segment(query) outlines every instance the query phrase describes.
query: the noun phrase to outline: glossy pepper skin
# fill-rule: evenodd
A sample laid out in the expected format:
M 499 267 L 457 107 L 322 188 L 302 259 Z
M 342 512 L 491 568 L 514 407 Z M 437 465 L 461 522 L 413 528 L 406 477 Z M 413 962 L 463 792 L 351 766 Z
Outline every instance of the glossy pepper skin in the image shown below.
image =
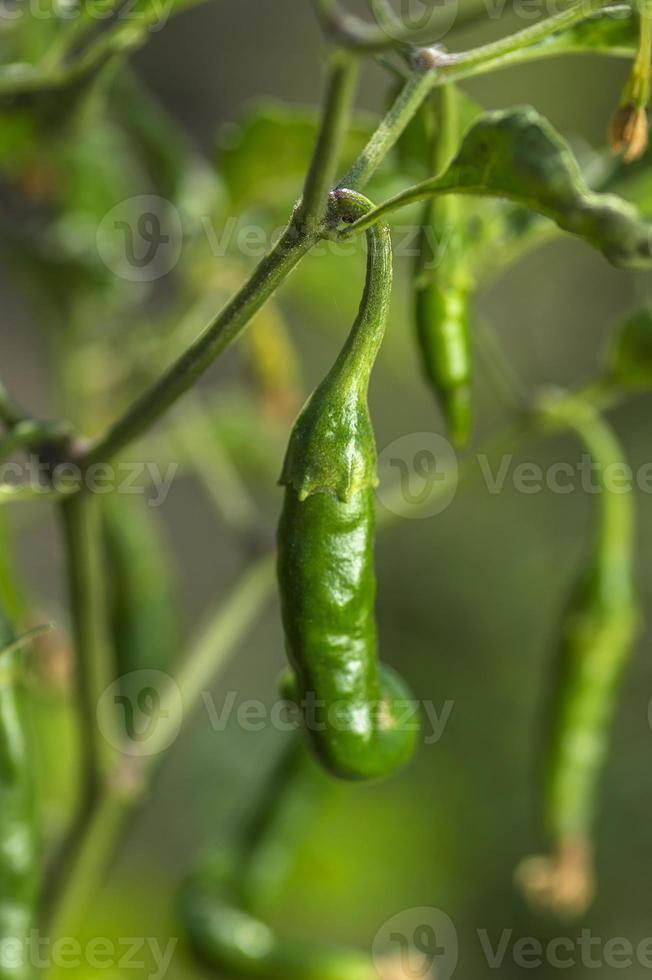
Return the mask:
M 38 856 L 35 802 L 31 774 L 33 768 L 29 750 L 24 698 L 20 680 L 21 666 L 21 650 L 12 650 L 0 655 L 0 980 L 27 980 L 34 975 L 28 941 L 34 927 L 38 877 Z M 0 651 L 15 641 L 15 636 L 2 608 L 0 608 Z
M 461 225 L 460 202 L 454 194 L 430 199 L 423 208 L 418 254 L 414 271 L 414 307 L 416 331 L 422 366 L 426 380 L 433 389 L 444 413 L 451 438 L 456 445 L 464 445 L 469 437 L 472 421 L 471 391 L 472 371 L 469 326 L 469 303 L 470 283 L 463 267 L 463 245 L 460 241 Z M 456 94 L 450 86 L 443 88 L 439 94 L 439 112 L 432 113 L 433 105 L 426 105 L 423 110 L 431 131 L 432 167 L 434 174 L 443 171 L 456 151 L 459 134 L 457 121 Z
M 368 233 L 367 281 L 357 320 L 333 368 L 308 401 L 294 425 L 280 482 L 287 488 L 278 533 L 278 577 L 287 653 L 293 673 L 292 694 L 302 708 L 308 737 L 320 761 L 336 777 L 368 780 L 388 775 L 405 764 L 413 753 L 419 722 L 408 690 L 393 672 L 378 665 L 374 610 L 375 582 L 373 563 L 374 504 L 372 491 L 377 481 L 375 442 L 367 404 L 368 379 L 383 336 L 391 288 L 391 246 L 388 228 L 378 227 Z M 350 191 L 338 191 L 333 203 L 345 220 L 353 220 L 370 206 L 364 199 Z

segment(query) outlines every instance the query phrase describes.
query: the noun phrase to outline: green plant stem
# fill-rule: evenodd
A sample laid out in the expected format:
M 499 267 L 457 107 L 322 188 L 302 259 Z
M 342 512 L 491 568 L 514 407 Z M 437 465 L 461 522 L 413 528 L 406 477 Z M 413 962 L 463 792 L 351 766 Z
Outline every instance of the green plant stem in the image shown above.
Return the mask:
M 441 60 L 437 72 L 449 80 L 458 80 L 457 72 L 460 68 L 465 71 L 482 66 L 491 65 L 492 70 L 501 66 L 501 60 L 516 52 L 527 49 L 552 36 L 565 30 L 597 13 L 609 4 L 612 0 L 578 0 L 559 13 L 546 18 L 530 26 L 496 41 L 459 54 L 440 54 Z
M 360 60 L 349 52 L 337 51 L 332 55 L 317 141 L 313 153 L 296 219 L 297 226 L 309 234 L 318 231 L 324 219 L 328 204 L 328 195 L 334 183 L 343 143 L 349 125 Z
M 80 798 L 75 818 L 49 871 L 44 891 L 42 906 L 46 918 L 60 888 L 64 888 L 71 877 L 78 857 L 79 842 L 84 840 L 94 821 L 95 809 L 105 792 L 105 786 L 115 758 L 111 733 L 100 731 L 97 718 L 97 707 L 100 698 L 115 676 L 108 637 L 105 602 L 106 590 L 101 549 L 99 499 L 83 495 L 77 495 L 61 505 L 73 634 L 76 654 L 76 682 L 82 756 Z M 106 723 L 111 724 L 107 714 Z
M 364 188 L 382 161 L 395 144 L 434 86 L 434 72 L 420 68 L 410 75 L 394 103 L 355 162 L 339 182 L 339 187 L 357 190 Z
M 240 334 L 254 315 L 295 267 L 316 241 L 316 236 L 303 234 L 292 221 L 275 247 L 259 264 L 248 281 L 223 309 L 209 326 L 172 365 L 127 411 L 124 415 L 82 453 L 80 461 L 82 468 L 109 459 L 147 431 L 197 380 L 217 358 Z
M 251 318 L 293 269 L 318 238 L 299 229 L 296 215 L 277 245 L 260 263 L 248 281 L 211 324 L 154 385 L 102 436 L 89 446 L 82 456 L 82 466 L 105 461 L 141 435 L 166 412 L 169 407 L 188 390 L 206 369 L 243 330 Z M 449 56 L 455 62 L 436 71 L 426 68 L 417 71 L 409 78 L 395 103 L 358 159 L 339 185 L 358 190 L 366 184 L 434 86 L 450 78 L 452 71 L 498 60 L 519 47 L 534 43 L 588 16 L 606 5 L 606 0 L 583 0 L 566 11 L 503 40 L 466 54 Z M 360 220 L 367 226 L 375 220 L 368 217 Z M 376 209 L 371 215 L 380 216 L 381 209 Z M 327 130 L 335 124 L 331 118 Z M 321 176 L 321 162 L 318 169 Z
M 356 161 L 340 181 L 339 186 L 359 190 L 366 185 L 382 161 L 395 144 L 429 93 L 439 85 L 460 80 L 514 63 L 516 58 L 526 61 L 533 51 L 541 56 L 545 49 L 537 50 L 536 45 L 565 29 L 586 19 L 606 6 L 609 0 L 581 0 L 566 10 L 498 41 L 466 52 L 449 53 L 435 49 L 424 49 L 416 54 L 418 66 L 406 82 L 401 92 Z M 368 227 L 381 212 L 377 209 L 350 226 L 349 233 Z
M 203 691 L 227 665 L 229 659 L 271 596 L 274 584 L 274 561 L 268 554 L 248 568 L 193 643 L 174 675 L 176 685 L 170 685 L 171 691 L 179 691 L 182 697 L 171 696 L 168 703 L 162 704 L 154 742 L 147 740 L 148 756 L 141 759 L 125 758 L 123 769 L 114 771 L 113 778 L 105 783 L 83 825 L 76 828 L 78 835 L 72 859 L 58 891 L 50 896 L 50 905 L 45 912 L 45 923 L 51 936 L 73 935 L 100 887 L 110 856 L 123 830 L 127 817 L 142 799 L 147 786 L 177 730 L 189 720 Z
M 492 44 L 475 50 L 487 52 L 488 56 L 476 60 L 473 56 L 476 52 L 468 52 L 469 58 L 456 62 L 441 65 L 441 71 L 449 82 L 458 82 L 482 76 L 489 73 L 524 64 L 565 55 L 588 54 L 627 58 L 636 52 L 635 42 L 621 42 L 618 46 L 608 47 L 584 45 L 569 38 L 565 43 L 563 31 L 558 27 L 554 32 L 548 33 L 525 46 L 518 45 L 494 54 L 491 53 Z M 565 26 L 570 28 L 610 6 L 608 1 L 591 14 L 583 13 Z M 500 41 L 495 44 L 500 45 L 504 42 Z
M 61 505 L 65 547 L 68 567 L 68 583 L 76 661 L 76 672 L 81 730 L 81 743 L 84 748 L 84 786 L 91 795 L 98 792 L 113 765 L 114 753 L 110 741 L 99 728 L 96 709 L 101 696 L 114 679 L 115 673 L 107 626 L 106 587 L 101 547 L 101 534 L 99 500 L 91 495 L 77 495 Z

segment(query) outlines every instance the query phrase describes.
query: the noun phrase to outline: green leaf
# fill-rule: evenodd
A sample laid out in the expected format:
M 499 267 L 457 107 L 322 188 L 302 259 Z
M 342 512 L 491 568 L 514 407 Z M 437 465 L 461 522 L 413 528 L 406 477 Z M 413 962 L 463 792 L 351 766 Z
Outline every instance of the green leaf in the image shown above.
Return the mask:
M 624 387 L 641 389 L 652 388 L 652 309 L 648 307 L 635 312 L 625 319 L 617 330 L 608 357 L 607 369 L 610 380 Z
M 549 122 L 529 106 L 486 114 L 468 131 L 452 164 L 442 175 L 427 180 L 396 196 L 356 224 L 363 227 L 390 211 L 433 194 L 450 192 L 504 198 L 551 219 L 563 230 L 581 238 L 601 251 L 611 263 L 621 267 L 644 267 L 652 264 L 650 244 L 650 224 L 635 207 L 615 195 L 595 193 L 588 188 L 570 148 Z
M 238 209 L 255 206 L 267 206 L 287 212 L 287 208 L 299 197 L 303 181 L 317 135 L 317 113 L 312 109 L 293 107 L 265 99 L 249 107 L 238 120 L 223 127 L 218 136 L 218 169 L 226 184 L 233 204 Z M 359 116 L 351 124 L 343 150 L 342 171 L 348 166 L 362 149 L 373 131 L 373 122 Z

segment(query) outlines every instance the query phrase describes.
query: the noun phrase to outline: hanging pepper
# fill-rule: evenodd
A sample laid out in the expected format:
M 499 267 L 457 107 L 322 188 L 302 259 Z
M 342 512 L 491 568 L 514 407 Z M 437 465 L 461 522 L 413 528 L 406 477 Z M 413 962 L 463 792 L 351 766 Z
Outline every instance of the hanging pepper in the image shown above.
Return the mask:
M 590 902 L 594 891 L 592 830 L 595 817 L 599 781 L 608 747 L 609 733 L 622 674 L 633 648 L 639 617 L 633 582 L 633 546 L 634 514 L 632 488 L 624 491 L 612 482 L 611 468 L 622 464 L 623 452 L 614 434 L 591 405 L 578 399 L 543 402 L 544 414 L 555 423 L 566 424 L 576 431 L 590 454 L 600 488 L 597 541 L 590 562 L 564 614 L 560 631 L 560 645 L 546 746 L 543 803 L 545 829 L 552 843 L 552 857 L 533 858 L 524 863 L 518 873 L 527 893 L 538 903 L 566 915 L 580 914 Z
M 375 580 L 373 564 L 374 508 L 373 491 L 377 482 L 375 441 L 367 404 L 369 377 L 383 337 L 390 297 L 392 276 L 390 233 L 387 228 L 379 225 L 368 232 L 367 278 L 356 322 L 331 371 L 309 399 L 292 430 L 280 482 L 287 488 L 278 533 L 278 577 L 287 651 L 293 673 L 292 693 L 302 707 L 308 736 L 319 758 L 333 774 L 344 778 L 361 779 L 385 776 L 403 765 L 413 752 L 418 725 L 414 705 L 403 682 L 388 667 L 378 668 L 375 614 Z M 349 191 L 335 191 L 331 203 L 342 219 L 352 221 L 371 206 L 362 196 Z
M 440 402 L 453 442 L 460 447 L 467 442 L 472 424 L 471 391 L 471 358 L 469 328 L 469 296 L 471 284 L 464 267 L 461 233 L 461 204 L 456 194 L 430 197 L 423 209 L 419 245 L 414 272 L 414 295 L 416 328 L 424 374 Z M 432 173 L 444 172 L 458 148 L 459 128 L 456 93 L 452 87 L 444 86 L 439 91 L 438 113 L 430 102 L 422 109 L 429 123 Z

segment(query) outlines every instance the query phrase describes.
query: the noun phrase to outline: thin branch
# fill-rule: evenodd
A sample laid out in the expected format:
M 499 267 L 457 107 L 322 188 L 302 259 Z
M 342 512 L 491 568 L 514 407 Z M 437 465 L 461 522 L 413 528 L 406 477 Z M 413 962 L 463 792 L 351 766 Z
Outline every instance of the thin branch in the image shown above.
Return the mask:
M 499 67 L 501 60 L 516 52 L 530 48 L 555 34 L 560 33 L 580 22 L 588 19 L 610 4 L 613 0 L 577 0 L 566 9 L 508 36 L 465 52 L 449 54 L 435 51 L 432 67 L 437 69 L 438 75 L 443 76 L 448 80 L 459 77 L 457 73 L 460 69 L 468 71 L 479 66 Z
M 149 390 L 102 436 L 88 447 L 81 457 L 82 465 L 105 461 L 141 435 L 179 399 L 242 331 L 252 317 L 312 246 L 317 238 L 298 229 L 296 216 L 275 248 L 263 259 L 247 282 L 207 329 Z M 533 43 L 589 16 L 591 12 L 606 6 L 607 0 L 582 0 L 572 8 L 496 43 L 462 55 L 445 55 L 447 67 L 436 70 L 425 65 L 408 80 L 395 103 L 358 159 L 339 184 L 358 190 L 366 184 L 434 86 L 444 82 L 466 65 L 470 69 L 480 63 L 478 59 L 496 60 L 521 45 Z M 350 227 L 359 229 L 372 223 L 374 219 L 368 216 Z M 380 216 L 381 208 L 370 215 Z
M 64 892 L 74 872 L 80 845 L 93 825 L 97 808 L 104 795 L 106 782 L 115 760 L 115 741 L 110 732 L 101 731 L 98 723 L 97 709 L 100 698 L 115 676 L 107 632 L 106 587 L 102 557 L 99 501 L 89 495 L 78 495 L 61 506 L 67 564 L 68 584 L 76 658 L 77 705 L 80 717 L 82 760 L 80 798 L 75 818 L 48 872 L 42 902 L 42 915 L 46 920 L 62 888 Z M 108 715 L 103 723 L 111 724 Z
M 421 69 L 413 72 L 406 82 L 394 103 L 355 162 L 339 182 L 339 187 L 355 190 L 363 189 L 385 157 L 395 144 L 435 84 L 435 74 L 430 71 Z
M 106 776 L 112 769 L 114 754 L 110 741 L 100 729 L 97 717 L 97 706 L 102 695 L 115 678 L 115 673 L 108 634 L 106 603 L 106 586 L 102 556 L 99 500 L 91 495 L 77 495 L 61 505 L 68 573 L 68 581 L 73 631 L 76 653 L 76 671 L 82 738 L 85 753 L 84 766 L 84 784 L 86 792 L 92 794 L 98 792 Z
M 358 59 L 350 53 L 339 51 L 332 54 L 331 63 L 322 112 L 320 129 L 305 183 L 303 195 L 296 218 L 297 225 L 309 233 L 314 232 L 322 223 L 327 210 L 328 194 L 334 184 L 344 139 L 349 125 L 359 66 Z
M 353 165 L 340 181 L 339 186 L 359 190 L 363 189 L 399 138 L 428 95 L 437 86 L 471 77 L 506 66 L 561 53 L 553 48 L 548 50 L 543 42 L 564 30 L 590 17 L 609 5 L 609 0 L 580 0 L 569 8 L 496 42 L 462 53 L 448 53 L 438 48 L 424 48 L 414 54 L 415 69 L 392 106 Z M 373 223 L 378 212 L 371 212 L 348 228 L 347 233 L 351 234 Z M 619 57 L 624 53 L 618 48 Z

